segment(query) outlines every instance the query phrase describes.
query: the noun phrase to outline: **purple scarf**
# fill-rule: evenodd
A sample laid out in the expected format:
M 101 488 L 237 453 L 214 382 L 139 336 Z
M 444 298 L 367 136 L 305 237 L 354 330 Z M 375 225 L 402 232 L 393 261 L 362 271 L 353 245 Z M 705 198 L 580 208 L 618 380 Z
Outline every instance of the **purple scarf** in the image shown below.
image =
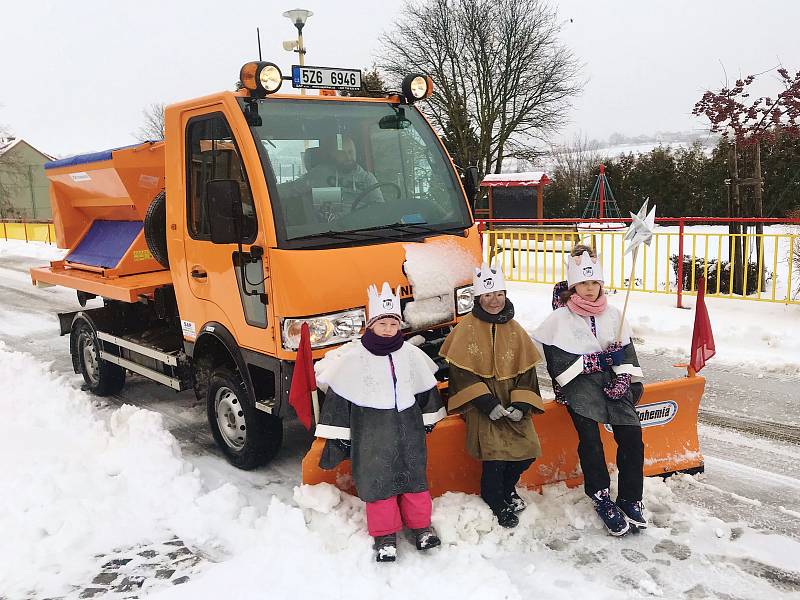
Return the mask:
M 362 345 L 371 353 L 378 356 L 386 356 L 400 349 L 404 342 L 402 332 L 398 332 L 394 337 L 385 337 L 377 335 L 372 329 L 367 329 L 361 339 Z

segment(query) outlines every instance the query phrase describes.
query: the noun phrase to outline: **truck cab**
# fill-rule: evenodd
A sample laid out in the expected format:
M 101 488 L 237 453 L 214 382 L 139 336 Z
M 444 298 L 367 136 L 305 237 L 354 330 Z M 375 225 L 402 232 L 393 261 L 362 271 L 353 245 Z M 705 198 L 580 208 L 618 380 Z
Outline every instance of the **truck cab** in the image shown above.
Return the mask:
M 431 81 L 421 75 L 406 79 L 403 92 L 379 98 L 280 94 L 263 86 L 265 70 L 278 70 L 270 63 L 247 63 L 240 74 L 244 88 L 169 105 L 165 112 L 165 143 L 111 152 L 100 161 L 66 164 L 61 160 L 48 170 L 60 244 L 71 249 L 64 262 L 31 271 L 35 283 L 69 285 L 85 296 L 104 296 L 104 307 L 62 315 L 62 333 L 70 333 L 74 365 L 85 376 L 94 361 L 95 377 L 115 371 L 110 386 L 93 386 L 96 392 L 114 391 L 122 371 L 133 371 L 182 389 L 192 386 L 207 406 L 210 426 L 221 449 L 235 466 L 252 468 L 270 460 L 281 444 L 281 419 L 295 415 L 287 400 L 302 324 L 308 324 L 313 358 L 360 337 L 365 328 L 366 287 L 386 281 L 401 294 L 406 331 L 433 357 L 457 318 L 471 309 L 471 271 L 480 261 L 480 241 L 460 179 L 440 139 L 414 103 L 430 94 Z M 143 256 L 139 236 L 132 243 L 139 251 L 141 270 L 131 267 L 133 252 L 126 253 L 114 267 L 91 265 L 69 260 L 105 221 L 135 222 L 139 217 L 150 256 Z M 152 187 L 154 176 L 165 188 L 149 202 L 141 202 L 143 181 Z M 100 185 L 103 174 L 122 183 L 131 205 L 123 207 L 118 187 Z M 444 273 L 433 281 L 423 267 L 438 263 Z M 147 172 L 136 173 L 137 153 L 148 157 Z M 160 159 L 164 163 L 161 172 L 151 172 Z

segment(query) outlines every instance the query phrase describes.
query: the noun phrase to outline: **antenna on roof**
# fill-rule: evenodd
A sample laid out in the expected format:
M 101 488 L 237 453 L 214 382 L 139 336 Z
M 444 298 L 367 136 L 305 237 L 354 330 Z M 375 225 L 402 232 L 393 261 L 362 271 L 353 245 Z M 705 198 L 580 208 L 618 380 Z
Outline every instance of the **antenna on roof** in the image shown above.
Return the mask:
M 257 33 L 258 47 L 259 57 L 259 61 L 262 61 L 261 40 L 260 42 L 260 31 L 258 27 L 257 28 Z

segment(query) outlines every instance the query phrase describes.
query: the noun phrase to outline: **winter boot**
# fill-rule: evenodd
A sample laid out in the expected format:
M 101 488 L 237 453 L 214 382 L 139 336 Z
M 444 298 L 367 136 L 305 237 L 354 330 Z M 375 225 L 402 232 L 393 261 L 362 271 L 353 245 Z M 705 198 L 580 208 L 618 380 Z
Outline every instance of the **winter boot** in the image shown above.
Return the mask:
M 620 498 L 618 498 L 616 504 L 622 512 L 629 524 L 641 529 L 645 529 L 647 526 L 647 521 L 644 512 L 644 507 L 642 501 L 631 501 Z
M 503 508 L 495 512 L 499 525 L 505 528 L 515 528 L 519 523 L 519 519 L 510 505 L 505 505 Z
M 395 562 L 397 553 L 396 546 L 396 533 L 386 535 L 375 537 L 374 548 L 376 551 L 376 562 Z
M 515 513 L 518 513 L 524 511 L 528 504 L 520 497 L 516 491 L 512 491 L 510 495 L 506 499 L 506 503 L 512 508 Z
M 602 519 L 610 534 L 614 536 L 621 536 L 629 532 L 630 526 L 625 516 L 610 498 L 609 491 L 607 488 L 594 493 L 591 498 L 598 516 Z
M 415 537 L 416 548 L 421 551 L 427 550 L 441 545 L 441 541 L 429 526 L 424 528 L 416 529 L 412 530 Z

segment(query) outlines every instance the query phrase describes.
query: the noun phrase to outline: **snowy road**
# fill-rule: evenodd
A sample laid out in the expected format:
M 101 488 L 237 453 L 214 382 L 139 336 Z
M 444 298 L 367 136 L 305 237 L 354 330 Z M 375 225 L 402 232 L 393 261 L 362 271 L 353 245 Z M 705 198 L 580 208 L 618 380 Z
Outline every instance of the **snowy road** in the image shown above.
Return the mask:
M 567 531 L 565 538 L 545 524 L 529 523 L 534 540 L 578 566 L 590 581 L 597 579 L 615 589 L 594 565 L 606 559 L 614 570 L 638 569 L 633 588 L 643 595 L 696 598 L 709 597 L 766 598 L 770 589 L 779 595 L 800 593 L 800 562 L 788 560 L 794 569 L 761 561 L 738 551 L 726 556 L 715 556 L 713 549 L 680 541 L 698 526 L 683 515 L 671 515 L 667 499 L 661 497 L 668 490 L 676 500 L 696 508 L 719 538 L 735 543 L 739 538 L 755 535 L 752 530 L 775 533 L 800 541 L 800 421 L 798 376 L 743 371 L 713 362 L 702 372 L 708 382 L 702 408 L 700 434 L 707 472 L 701 477 L 673 477 L 668 486 L 649 484 L 654 524 L 672 532 L 665 538 L 648 540 L 648 535 L 633 537 L 622 546 L 604 537 L 595 537 L 591 551 L 577 543 L 578 537 Z M 119 396 L 96 402 L 102 413 L 110 416 L 125 402 L 161 414 L 166 427 L 179 442 L 182 454 L 197 470 L 206 489 L 213 490 L 231 482 L 260 515 L 267 513 L 273 497 L 288 505 L 304 504 L 294 488 L 300 484 L 300 460 L 312 438 L 296 422 L 287 424 L 284 446 L 276 460 L 265 468 L 246 473 L 230 467 L 215 448 L 205 420 L 205 411 L 190 392 L 178 393 L 133 376 Z M 8 349 L 29 353 L 78 389 L 82 380 L 72 372 L 67 338 L 58 336 L 57 312 L 78 309 L 74 292 L 57 288 L 39 289 L 31 287 L 27 269 L 44 261 L 7 252 L 0 254 L 0 338 Z M 680 371 L 672 366 L 676 358 L 664 354 L 642 353 L 641 360 L 651 381 L 679 376 Z M 679 567 L 692 553 L 702 554 L 689 571 L 708 568 L 710 585 L 703 585 L 704 575 L 686 574 L 685 586 L 674 580 L 691 561 Z M 532 521 L 547 498 L 547 494 L 525 513 Z M 589 512 L 583 501 L 573 493 L 565 503 L 576 501 L 584 513 Z M 326 515 L 312 517 L 309 525 L 322 527 Z M 730 586 L 722 584 L 733 573 L 744 578 Z M 508 556 L 518 558 L 522 550 L 511 543 Z M 538 577 L 528 567 L 521 579 Z M 436 525 L 447 530 L 447 522 Z

